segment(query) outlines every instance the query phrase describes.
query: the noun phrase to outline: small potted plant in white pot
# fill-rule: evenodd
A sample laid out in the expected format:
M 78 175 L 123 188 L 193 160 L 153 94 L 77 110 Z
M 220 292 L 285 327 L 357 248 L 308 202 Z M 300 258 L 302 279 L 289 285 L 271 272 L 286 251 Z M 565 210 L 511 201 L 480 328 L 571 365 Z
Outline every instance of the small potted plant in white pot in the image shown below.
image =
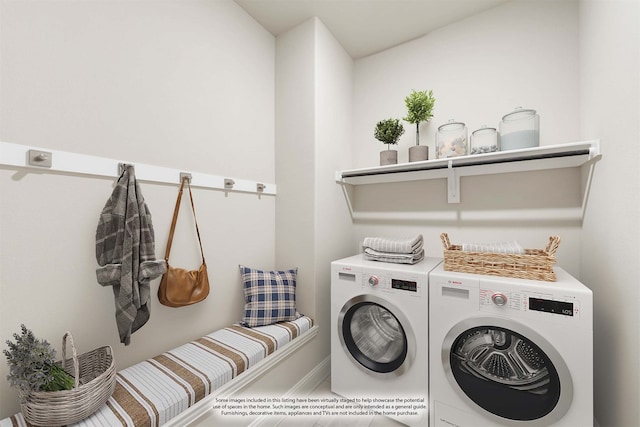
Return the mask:
M 380 151 L 380 165 L 382 166 L 397 163 L 397 150 L 391 150 L 389 146 L 397 144 L 400 137 L 404 132 L 404 128 L 398 119 L 389 118 L 391 119 L 380 120 L 376 125 L 374 136 L 378 140 L 386 144 L 387 144 L 387 150 Z
M 432 91 L 417 91 L 413 90 L 412 93 L 405 98 L 405 102 L 408 114 L 403 120 L 416 125 L 416 145 L 409 148 L 409 162 L 428 160 L 428 146 L 421 146 L 420 143 L 419 131 L 420 123 L 424 121 L 429 121 L 433 115 L 432 113 L 435 102 Z

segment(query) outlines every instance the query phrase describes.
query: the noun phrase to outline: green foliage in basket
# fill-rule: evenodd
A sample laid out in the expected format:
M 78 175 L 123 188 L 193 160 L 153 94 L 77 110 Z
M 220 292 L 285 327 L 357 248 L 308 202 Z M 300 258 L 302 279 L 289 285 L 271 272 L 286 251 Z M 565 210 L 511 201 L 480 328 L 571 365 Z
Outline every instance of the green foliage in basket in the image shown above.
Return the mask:
M 9 350 L 3 350 L 10 368 L 10 374 L 6 377 L 11 386 L 19 389 L 25 394 L 34 391 L 48 391 L 71 390 L 74 385 L 74 379 L 55 363 L 55 351 L 46 340 L 37 340 L 32 332 L 22 323 L 21 328 L 21 336 L 14 332 L 15 343 L 6 340 Z
M 394 119 L 390 118 L 378 122 L 375 129 L 374 136 L 376 139 L 386 144 L 389 150 L 389 144 L 397 144 L 400 137 L 404 132 L 404 128 L 398 119 Z

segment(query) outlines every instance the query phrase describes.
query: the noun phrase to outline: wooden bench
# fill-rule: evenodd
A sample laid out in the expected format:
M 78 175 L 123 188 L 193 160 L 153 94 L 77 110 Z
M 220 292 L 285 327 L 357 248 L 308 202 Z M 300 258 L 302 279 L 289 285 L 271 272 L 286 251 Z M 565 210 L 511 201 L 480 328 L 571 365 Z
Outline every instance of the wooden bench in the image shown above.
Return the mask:
M 86 419 L 73 425 L 83 427 L 96 426 L 111 427 L 120 425 L 130 427 L 184 426 L 210 410 L 214 398 L 223 394 L 230 395 L 266 373 L 273 366 L 306 343 L 318 333 L 311 318 L 304 316 L 294 321 L 283 322 L 267 326 L 248 328 L 237 324 L 224 328 L 118 372 L 115 391 L 103 407 Z M 0 421 L 0 427 L 30 426 L 19 413 Z

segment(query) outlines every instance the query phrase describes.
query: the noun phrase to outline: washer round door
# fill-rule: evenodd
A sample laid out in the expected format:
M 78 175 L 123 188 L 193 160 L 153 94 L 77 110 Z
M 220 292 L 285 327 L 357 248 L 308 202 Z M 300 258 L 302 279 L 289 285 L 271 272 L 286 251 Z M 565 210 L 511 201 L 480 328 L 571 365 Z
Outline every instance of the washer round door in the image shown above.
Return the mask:
M 339 315 L 338 324 L 338 332 L 343 348 L 353 362 L 360 368 L 371 374 L 379 376 L 401 375 L 409 368 L 415 358 L 415 336 L 405 315 L 392 304 L 382 299 L 372 295 L 359 295 L 346 302 Z
M 517 322 L 499 318 L 484 317 L 468 319 L 455 325 L 445 337 L 442 350 L 442 360 L 446 375 L 453 388 L 468 404 L 486 417 L 503 425 L 523 425 L 525 421 L 527 426 L 548 425 L 560 419 L 569 409 L 573 396 L 572 380 L 565 362 L 555 348 L 543 337 L 531 329 Z

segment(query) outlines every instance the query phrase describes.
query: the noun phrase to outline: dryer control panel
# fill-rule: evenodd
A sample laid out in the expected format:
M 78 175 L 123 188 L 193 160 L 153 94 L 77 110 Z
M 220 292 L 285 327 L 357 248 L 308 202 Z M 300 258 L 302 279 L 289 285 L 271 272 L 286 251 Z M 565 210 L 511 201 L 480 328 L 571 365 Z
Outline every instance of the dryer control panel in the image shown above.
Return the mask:
M 574 313 L 578 311 L 574 308 L 575 304 L 572 302 L 532 297 L 529 297 L 528 302 L 529 310 L 544 312 L 561 315 L 568 316 L 574 316 Z
M 506 310 L 513 310 L 524 313 L 529 312 L 536 312 L 567 317 L 579 317 L 579 301 L 573 297 L 526 291 L 506 291 L 490 288 L 482 288 L 479 290 L 480 304 L 481 309 L 499 312 Z

